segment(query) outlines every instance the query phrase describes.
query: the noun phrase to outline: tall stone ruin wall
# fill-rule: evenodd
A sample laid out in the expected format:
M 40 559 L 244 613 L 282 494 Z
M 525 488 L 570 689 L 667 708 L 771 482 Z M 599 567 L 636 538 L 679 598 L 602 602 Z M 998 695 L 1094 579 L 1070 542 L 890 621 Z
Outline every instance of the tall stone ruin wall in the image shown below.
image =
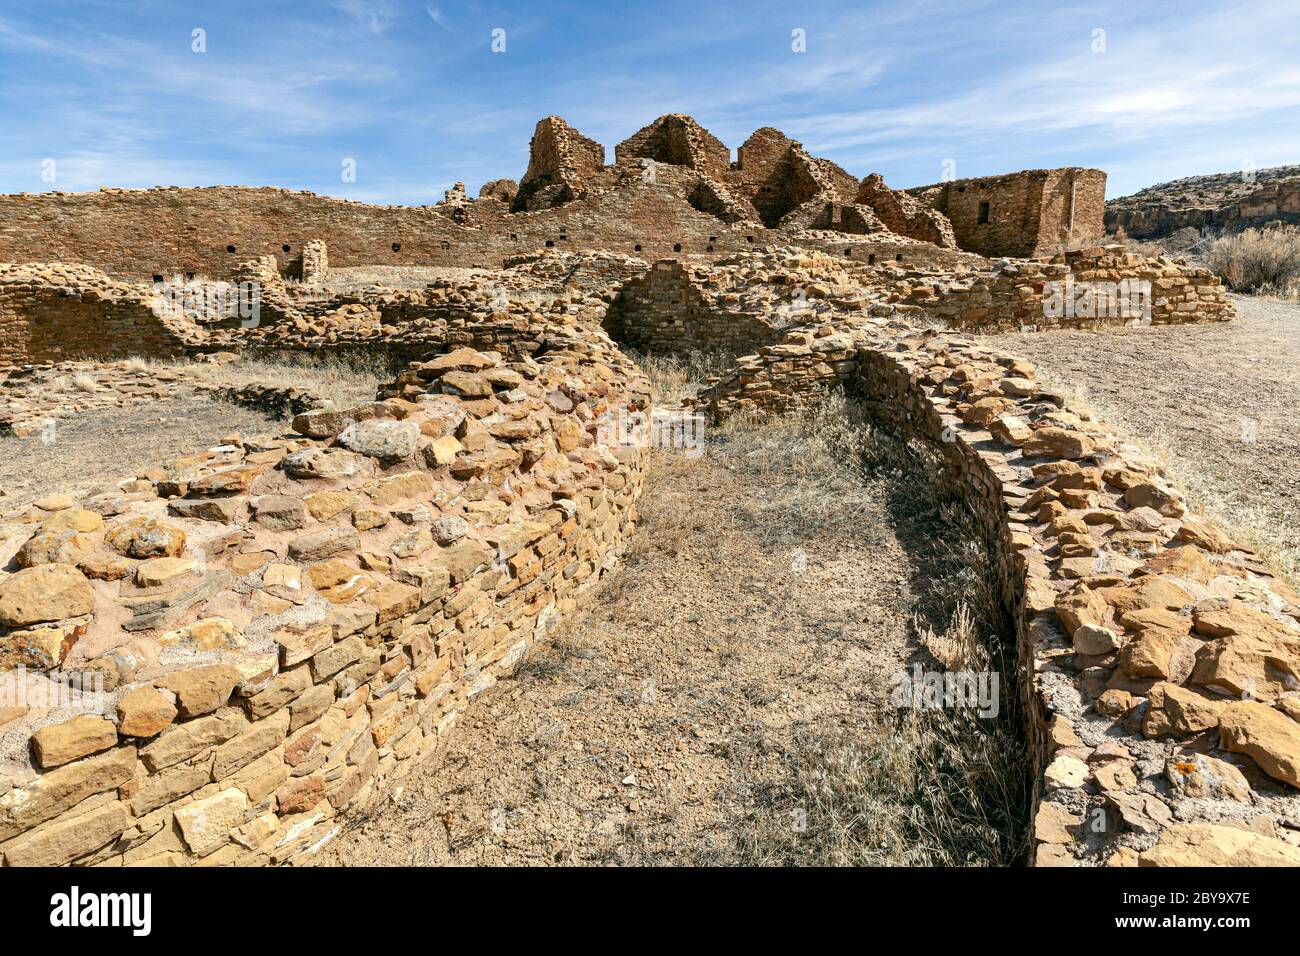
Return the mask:
M 499 268 L 506 259 L 546 248 L 562 251 L 601 250 L 656 259 L 673 255 L 720 256 L 773 241 L 759 225 L 724 223 L 647 184 L 578 200 L 556 208 L 516 215 L 490 214 L 497 202 L 475 203 L 462 224 L 431 207 L 376 206 L 279 189 L 232 187 L 189 189 L 106 190 L 94 193 L 0 196 L 0 261 L 85 263 L 116 277 L 143 281 L 180 272 L 224 279 L 250 257 L 273 256 L 281 273 L 293 273 L 306 243 L 324 241 L 332 268 L 376 265 Z
M 1097 169 L 1066 168 L 1046 170 L 1029 170 L 1001 176 L 957 180 L 906 190 L 948 217 L 960 248 L 992 257 L 1028 258 L 1053 255 L 1060 251 L 1092 244 L 1103 234 L 1106 173 Z
M 773 231 L 754 223 L 728 223 L 693 208 L 654 184 L 637 184 L 534 213 L 492 217 L 490 210 L 497 202 L 475 203 L 462 224 L 431 207 L 376 206 L 285 190 L 237 187 L 190 189 L 104 190 L 95 193 L 0 196 L 0 261 L 84 263 L 117 278 L 144 281 L 186 273 L 218 279 L 230 278 L 249 258 L 272 257 L 281 274 L 300 274 L 310 243 L 324 242 L 330 268 L 370 266 L 444 266 L 498 269 L 507 261 L 549 249 L 559 252 L 596 251 L 652 259 L 681 256 L 710 261 L 776 242 L 793 242 L 862 260 L 903 254 L 909 262 L 960 260 L 950 251 L 895 235 L 857 237 L 830 230 Z
M 604 146 L 579 133 L 557 115 L 539 120 L 530 145 L 530 163 L 513 199 L 512 207 L 516 212 L 541 210 L 579 198 L 585 193 L 587 181 L 600 173 L 604 166 Z
M 730 168 L 730 151 L 727 146 L 689 117 L 681 114 L 672 114 L 659 118 L 616 146 L 616 162 L 623 163 L 639 158 L 650 159 L 656 162 L 687 167 L 702 173 L 717 182 L 725 182 Z

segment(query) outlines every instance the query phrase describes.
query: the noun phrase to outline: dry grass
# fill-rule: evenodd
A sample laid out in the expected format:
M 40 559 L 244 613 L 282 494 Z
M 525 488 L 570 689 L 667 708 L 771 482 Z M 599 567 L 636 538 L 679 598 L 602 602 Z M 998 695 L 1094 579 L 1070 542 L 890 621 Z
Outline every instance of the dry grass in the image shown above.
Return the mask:
M 735 364 L 735 356 L 722 352 L 691 351 L 682 353 L 640 353 L 628 350 L 628 354 L 634 359 L 646 375 L 655 391 L 656 401 L 666 404 L 679 404 L 685 397 L 695 395 L 710 379 L 721 376 Z
M 867 495 L 885 485 L 896 519 L 921 543 L 916 555 L 928 587 L 912 620 L 919 644 L 946 670 L 998 673 L 1002 711 L 991 719 L 963 707 L 932 710 L 905 708 L 882 713 L 877 720 L 841 729 L 814 728 L 797 735 L 781 756 L 787 777 L 760 785 L 751 811 L 737 828 L 733 862 L 752 865 L 1011 865 L 1026 855 L 1030 765 L 1022 736 L 1013 649 L 1002 645 L 1010 626 L 995 589 L 993 563 L 978 537 L 977 523 L 963 505 L 938 491 L 936 457 L 924 445 L 905 444 L 869 426 L 853 403 L 835 392 L 800 413 L 760 422 L 732 422 L 722 430 L 720 445 L 755 466 L 794 474 L 774 497 L 746 506 L 756 521 L 792 508 L 803 519 L 797 529 L 769 529 L 768 534 L 819 534 L 856 525 Z
M 892 438 L 870 426 L 859 409 L 838 390 L 825 394 L 798 411 L 775 418 L 732 417 L 711 437 L 709 450 L 735 459 L 738 466 L 762 476 L 780 476 L 779 486 L 763 498 L 738 503 L 764 544 L 799 541 L 810 536 L 857 528 L 872 509 L 878 491 L 874 486 L 877 480 L 896 476 L 904 464 L 900 446 Z
M 1027 800 L 1021 766 L 1009 766 L 1009 755 L 1021 752 L 1024 746 L 989 727 L 973 710 L 898 710 L 892 726 L 876 727 L 869 733 L 851 730 L 805 733 L 785 755 L 790 779 L 774 788 L 764 799 L 786 810 L 783 826 L 772 813 L 754 814 L 754 824 L 742 831 L 736 861 L 745 865 L 882 866 L 1002 866 L 1018 864 L 1025 852 L 1023 822 Z
M 138 371 L 154 367 L 174 370 L 182 368 L 189 374 L 207 382 L 235 386 L 262 384 L 305 389 L 333 402 L 336 408 L 345 408 L 374 400 L 378 386 L 393 377 L 392 363 L 383 356 L 362 354 L 320 356 L 312 353 L 271 358 L 242 358 L 235 362 L 216 364 L 160 361 L 136 358 L 128 360 Z
M 1248 229 L 1234 235 L 1222 236 L 1215 241 L 1206 258 L 1207 264 L 1234 292 L 1286 296 L 1293 295 L 1300 291 L 1300 227 L 1281 226 L 1262 229 Z
M 913 624 L 922 644 L 945 669 L 951 671 L 986 671 L 990 665 L 991 659 L 988 649 L 980 640 L 977 627 L 967 602 L 963 600 L 958 603 L 946 630 L 938 631 L 919 615 L 914 615 Z

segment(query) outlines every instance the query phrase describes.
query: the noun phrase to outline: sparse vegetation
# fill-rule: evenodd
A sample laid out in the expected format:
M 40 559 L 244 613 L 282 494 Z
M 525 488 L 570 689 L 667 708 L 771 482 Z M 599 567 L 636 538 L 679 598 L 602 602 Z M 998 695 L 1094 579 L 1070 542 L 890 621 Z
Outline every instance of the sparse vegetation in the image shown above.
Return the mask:
M 879 495 L 870 480 L 899 471 L 901 458 L 898 443 L 865 420 L 860 409 L 837 390 L 791 414 L 770 418 L 732 417 L 710 438 L 713 450 L 737 460 L 746 469 L 765 476 L 782 478 L 770 495 L 737 503 L 766 544 L 797 541 L 813 535 L 858 526 Z
M 1219 237 L 1207 254 L 1207 264 L 1233 291 L 1241 293 L 1289 296 L 1300 292 L 1300 226 L 1277 226 L 1263 229 L 1251 228 L 1237 234 Z
M 919 643 L 946 671 L 998 672 L 1002 709 L 991 719 L 964 708 L 881 710 L 876 720 L 845 728 L 806 727 L 781 754 L 787 777 L 759 783 L 752 810 L 736 829 L 735 862 L 753 865 L 1007 865 L 1019 862 L 1027 851 L 1028 757 L 1022 740 L 1012 649 L 1001 644 L 1009 626 L 993 587 L 992 568 L 972 517 L 960 503 L 939 491 L 932 453 L 923 445 L 906 445 L 867 423 L 856 405 L 835 391 L 801 413 L 764 421 L 761 427 L 736 421 L 724 428 L 720 442 L 752 466 L 795 472 L 782 480 L 782 494 L 748 505 L 757 520 L 779 512 L 808 518 L 793 533 L 851 528 L 865 509 L 866 497 L 886 487 L 895 516 L 924 543 L 919 559 L 929 585 L 912 623 Z
M 694 395 L 712 377 L 720 376 L 734 365 L 735 356 L 721 352 L 692 351 L 680 353 L 639 353 L 628 350 L 629 354 L 646 374 L 655 390 L 656 400 L 664 404 L 676 404 L 686 397 Z
M 183 368 L 192 375 L 205 381 L 237 386 L 253 383 L 285 387 L 292 386 L 311 391 L 343 408 L 373 400 L 378 386 L 392 377 L 394 371 L 390 360 L 377 353 L 331 354 L 304 352 L 270 357 L 242 358 L 236 362 L 213 364 L 132 358 L 128 361 L 134 370 L 142 371 L 152 367 L 171 369 Z

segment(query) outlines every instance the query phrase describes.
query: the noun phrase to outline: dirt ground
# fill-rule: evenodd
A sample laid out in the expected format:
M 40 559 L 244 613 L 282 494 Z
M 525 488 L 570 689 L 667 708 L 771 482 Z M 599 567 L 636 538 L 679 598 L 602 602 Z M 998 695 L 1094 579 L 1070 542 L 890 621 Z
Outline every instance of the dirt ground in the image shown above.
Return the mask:
M 206 398 L 175 397 L 138 406 L 88 411 L 58 422 L 49 443 L 39 435 L 0 439 L 0 511 L 15 510 L 46 494 L 60 491 L 80 496 L 158 465 L 162 460 L 216 444 L 221 437 L 237 431 L 248 437 L 278 430 L 276 422 L 262 413 Z
M 496 685 L 451 734 L 446 749 L 415 770 L 370 820 L 336 838 L 317 858 L 324 865 L 401 865 L 684 864 L 732 860 L 743 821 L 757 814 L 780 815 L 756 826 L 789 828 L 788 809 L 759 799 L 786 772 L 785 757 L 800 731 L 860 727 L 877 719 L 893 673 L 916 647 L 910 616 L 930 600 L 926 578 L 909 548 L 933 532 L 920 527 L 935 515 L 908 512 L 888 482 L 860 483 L 857 491 L 817 485 L 815 473 L 797 481 L 791 462 L 757 466 L 741 437 L 694 459 L 657 451 L 641 507 L 642 523 L 625 563 L 552 642 L 536 648 L 515 676 Z
M 1234 296 L 1240 319 L 1231 323 L 987 336 L 989 343 L 1018 353 L 1035 362 L 1043 374 L 1060 386 L 1085 398 L 1097 411 L 1163 455 L 1196 506 L 1213 512 L 1224 522 L 1251 532 L 1294 573 L 1300 539 L 1300 356 L 1300 303 Z

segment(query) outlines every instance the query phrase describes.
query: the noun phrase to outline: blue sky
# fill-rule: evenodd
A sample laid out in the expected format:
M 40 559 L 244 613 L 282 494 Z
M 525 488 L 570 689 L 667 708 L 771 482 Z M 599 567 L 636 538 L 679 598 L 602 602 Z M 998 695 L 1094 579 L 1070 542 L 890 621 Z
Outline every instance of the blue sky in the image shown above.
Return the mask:
M 399 0 L 204 2 L 0 0 L 0 193 L 124 186 L 241 184 L 282 186 L 368 201 L 413 204 L 434 202 L 458 179 L 475 194 L 484 180 L 522 175 L 533 125 L 543 115 L 558 114 L 608 148 L 662 113 L 688 112 L 734 149 L 757 126 L 773 125 L 859 176 L 878 170 L 897 188 L 938 181 L 949 159 L 960 177 L 1066 164 L 1107 169 L 1111 197 L 1179 176 L 1300 162 L 1300 10 L 1295 1 L 1068 3 L 1053 11 L 1043 2 L 689 2 L 406 2 Z M 791 50 L 795 29 L 805 31 L 806 53 Z M 492 52 L 493 30 L 504 30 L 505 52 Z M 207 52 L 193 52 L 195 29 L 203 29 Z M 347 159 L 355 161 L 355 182 L 342 179 Z

